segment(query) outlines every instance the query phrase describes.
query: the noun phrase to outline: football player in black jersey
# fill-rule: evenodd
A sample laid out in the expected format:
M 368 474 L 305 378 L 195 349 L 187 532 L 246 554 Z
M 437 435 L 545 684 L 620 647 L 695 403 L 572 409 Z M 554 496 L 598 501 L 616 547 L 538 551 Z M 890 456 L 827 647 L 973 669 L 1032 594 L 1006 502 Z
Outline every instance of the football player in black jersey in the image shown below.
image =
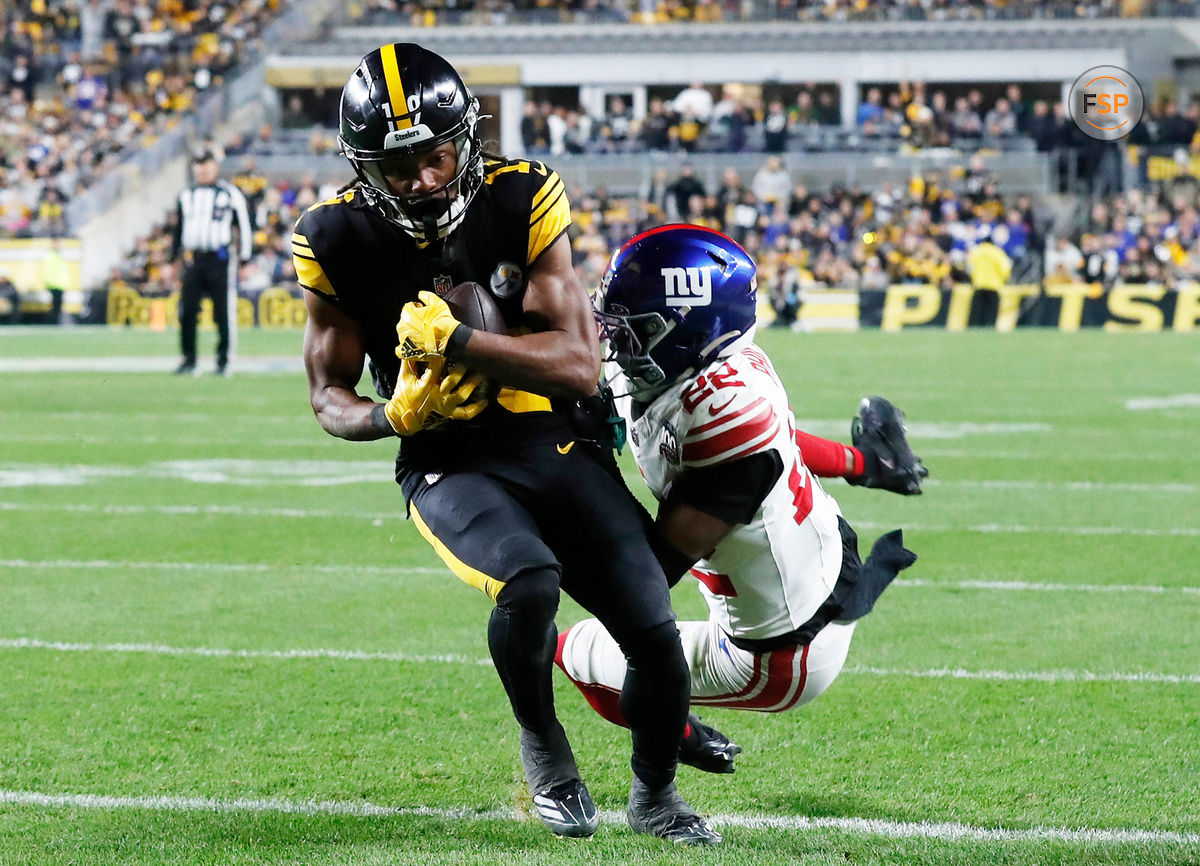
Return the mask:
M 477 132 L 478 104 L 448 62 L 415 44 L 392 44 L 366 55 L 343 88 L 340 143 L 358 178 L 344 193 L 310 208 L 296 224 L 293 255 L 309 316 L 304 345 L 312 407 L 324 430 L 352 441 L 401 436 L 396 476 L 418 529 L 457 577 L 487 593 L 496 602 L 488 624 L 489 649 L 520 726 L 520 756 L 535 808 L 544 824 L 560 835 L 589 836 L 599 821 L 553 707 L 551 676 L 560 588 L 603 621 L 630 661 L 620 703 L 633 731 L 632 785 L 627 814 L 634 829 L 675 841 L 713 844 L 722 838 L 677 794 L 674 779 L 689 697 L 688 675 L 664 576 L 647 539 L 647 515 L 622 483 L 601 425 L 584 425 L 579 411 L 597 392 L 600 352 L 588 298 L 573 273 L 567 229 L 571 219 L 563 181 L 540 162 L 493 158 L 482 151 Z M 473 330 L 457 321 L 437 294 L 467 280 L 487 285 L 499 266 L 524 278 L 496 293 L 509 335 Z M 356 392 L 366 358 L 382 404 Z

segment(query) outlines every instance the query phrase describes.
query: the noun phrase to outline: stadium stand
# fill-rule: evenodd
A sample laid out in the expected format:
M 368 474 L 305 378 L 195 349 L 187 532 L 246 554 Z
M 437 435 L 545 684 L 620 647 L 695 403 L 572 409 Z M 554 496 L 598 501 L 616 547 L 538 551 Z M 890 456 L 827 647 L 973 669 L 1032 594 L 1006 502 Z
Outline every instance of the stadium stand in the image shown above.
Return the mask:
M 679 218 L 728 230 L 761 258 L 764 296 L 784 314 L 806 287 L 878 288 L 897 283 L 948 284 L 971 280 L 970 252 L 987 241 L 1011 261 L 1011 280 L 1097 276 L 1101 283 L 1144 277 L 1171 282 L 1195 276 L 1194 179 L 1200 177 L 1199 90 L 1200 50 L 1185 17 L 1196 14 L 1192 3 L 1102 0 L 1098 2 L 832 0 L 828 2 L 681 0 L 435 0 L 419 3 L 367 0 L 346 7 L 323 0 L 23 0 L 0 8 L 0 237 L 76 237 L 85 217 L 98 223 L 165 165 L 248 101 L 258 106 L 253 123 L 223 130 L 228 170 L 253 203 L 256 259 L 241 274 L 245 291 L 292 285 L 283 242 L 296 215 L 348 177 L 336 147 L 337 96 L 349 62 L 381 41 L 416 39 L 450 56 L 471 57 L 465 71 L 490 118 L 484 132 L 501 152 L 547 159 L 575 190 L 579 268 L 590 283 L 616 243 L 646 225 Z M 1083 56 L 1098 51 L 1124 57 L 1137 69 L 1184 69 L 1172 90 L 1150 87 L 1145 120 L 1122 145 L 1104 145 L 1082 136 L 1061 108 L 1062 89 Z M 81 240 L 87 287 L 127 284 L 151 296 L 169 296 L 178 282 L 163 248 L 165 204 L 157 204 L 135 232 Z M 310 22 L 325 22 L 307 38 L 261 40 L 265 31 L 303 7 Z M 1039 50 L 1042 66 L 1030 71 L 1009 58 L 1013 45 Z M 613 73 L 634 56 L 651 65 L 639 79 Z M 893 46 L 864 69 L 863 44 Z M 989 78 L 972 68 L 980 50 L 989 51 Z M 933 65 L 908 73 L 907 64 L 927 55 Z M 111 239 L 134 252 L 121 260 Z M 904 70 L 887 60 L 906 57 Z
M 806 294 L 825 289 L 879 291 L 898 284 L 930 285 L 944 289 L 977 282 L 974 251 L 983 246 L 1010 272 L 1003 282 L 1090 283 L 1106 289 L 1118 284 L 1156 283 L 1170 287 L 1200 277 L 1200 182 L 1187 175 L 1096 200 L 1077 221 L 1057 226 L 1044 201 L 1029 195 L 1005 195 L 977 156 L 947 172 L 932 172 L 870 188 L 837 185 L 818 189 L 795 184 L 776 158 L 768 155 L 751 176 L 731 168 L 712 186 L 685 169 L 675 176 L 659 175 L 646 196 L 610 195 L 604 188 L 572 190 L 574 265 L 585 286 L 596 286 L 613 250 L 635 233 L 666 222 L 685 221 L 722 230 L 741 242 L 759 263 L 761 306 L 776 326 L 793 325 Z M 287 242 L 292 224 L 305 207 L 335 193 L 335 183 L 268 181 L 249 155 L 231 179 L 249 198 L 256 225 L 254 259 L 241 271 L 242 291 L 252 297 L 270 288 L 295 289 Z M 141 242 L 124 267 L 113 274 L 109 286 L 131 287 L 146 297 L 168 297 L 175 289 L 174 269 L 166 259 L 171 229 L 169 222 Z
M 798 0 L 557 0 L 436 0 L 418 3 L 395 0 L 368 0 L 360 5 L 354 20 L 362 24 L 393 24 L 401 21 L 424 27 L 478 23 L 504 23 L 515 21 L 548 24 L 568 22 L 605 22 L 656 23 L 783 20 L 814 21 L 902 21 L 1058 19 L 1171 16 L 1192 14 L 1195 3 L 1151 0 L 1099 0 L 1095 2 L 1074 2 L 1070 0 L 1010 0 L 934 0 L 918 3 L 901 0 L 824 0 L 817 2 Z
M 23 0 L 0 8 L 3 49 L 0 58 L 0 237 L 60 236 L 68 232 L 66 208 L 70 202 L 134 152 L 145 148 L 191 112 L 206 92 L 220 86 L 277 11 L 280 0 L 240 0 L 235 3 L 113 0 Z

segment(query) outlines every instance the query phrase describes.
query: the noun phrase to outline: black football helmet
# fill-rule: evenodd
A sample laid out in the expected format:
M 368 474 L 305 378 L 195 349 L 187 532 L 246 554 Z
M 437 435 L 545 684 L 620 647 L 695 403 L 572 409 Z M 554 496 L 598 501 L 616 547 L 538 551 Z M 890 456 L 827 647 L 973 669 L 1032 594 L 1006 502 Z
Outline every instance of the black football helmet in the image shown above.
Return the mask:
M 477 135 L 478 103 L 453 67 L 440 56 L 411 42 L 386 45 L 365 55 L 343 89 L 340 107 L 340 147 L 361 181 L 367 202 L 416 240 L 426 243 L 448 236 L 462 222 L 468 205 L 483 182 L 483 158 Z M 458 153 L 454 178 L 439 190 L 418 197 L 394 195 L 385 178 L 388 161 L 409 158 L 452 140 Z

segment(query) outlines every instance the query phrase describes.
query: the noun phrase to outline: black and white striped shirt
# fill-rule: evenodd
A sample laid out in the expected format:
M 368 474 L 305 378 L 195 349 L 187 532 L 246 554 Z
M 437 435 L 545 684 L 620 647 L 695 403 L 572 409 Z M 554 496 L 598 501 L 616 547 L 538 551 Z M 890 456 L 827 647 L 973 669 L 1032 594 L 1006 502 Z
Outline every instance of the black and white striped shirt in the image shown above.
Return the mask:
M 252 252 L 252 230 L 246 201 L 242 193 L 228 181 L 218 180 L 214 185 L 197 185 L 186 188 L 180 195 L 178 203 L 178 217 L 175 235 L 175 255 L 185 250 L 192 252 L 215 252 L 227 249 L 232 244 L 232 226 L 235 216 L 238 222 L 240 261 L 248 261 Z

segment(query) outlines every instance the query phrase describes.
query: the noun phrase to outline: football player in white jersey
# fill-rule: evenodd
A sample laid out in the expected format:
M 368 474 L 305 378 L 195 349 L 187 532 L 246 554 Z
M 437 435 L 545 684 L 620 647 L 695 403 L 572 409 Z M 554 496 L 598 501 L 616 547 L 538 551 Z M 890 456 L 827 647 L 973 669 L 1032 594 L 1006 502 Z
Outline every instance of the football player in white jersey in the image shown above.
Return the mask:
M 856 624 L 899 571 L 915 562 L 898 529 L 879 538 L 865 562 L 860 560 L 855 534 L 804 458 L 808 450 L 826 474 L 844 475 L 853 483 L 916 494 L 927 472 L 908 447 L 899 410 L 882 398 L 865 398 L 854 423 L 854 449 L 798 432 L 784 389 L 766 354 L 753 343 L 756 305 L 755 265 L 740 245 L 720 233 L 689 224 L 654 229 L 636 236 L 614 255 L 595 300 L 596 314 L 609 350 L 613 386 L 639 469 L 658 501 L 659 557 L 672 583 L 691 571 L 711 612 L 707 621 L 678 623 L 692 678 L 691 705 L 778 712 L 803 705 L 823 693 L 842 669 Z M 618 703 L 627 660 L 597 620 L 579 622 L 560 636 L 556 661 L 602 717 L 624 725 Z M 680 760 L 713 772 L 731 772 L 738 747 L 691 715 Z

